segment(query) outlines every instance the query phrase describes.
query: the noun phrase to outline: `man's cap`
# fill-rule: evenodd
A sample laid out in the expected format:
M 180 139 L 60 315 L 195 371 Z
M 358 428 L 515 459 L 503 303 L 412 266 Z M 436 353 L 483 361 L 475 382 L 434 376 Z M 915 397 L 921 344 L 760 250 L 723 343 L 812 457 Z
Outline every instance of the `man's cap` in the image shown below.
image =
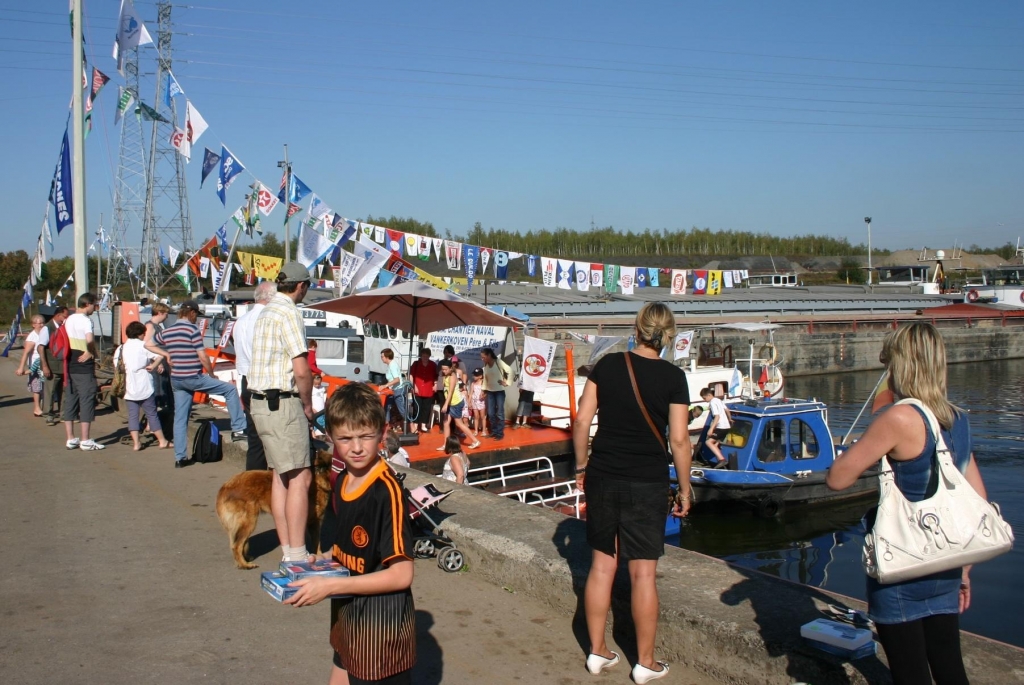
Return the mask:
M 193 300 L 186 300 L 179 305 L 179 313 L 182 313 L 188 310 L 199 312 L 200 310 L 199 306 L 197 302 Z
M 295 261 L 286 263 L 282 266 L 275 280 L 279 283 L 296 283 L 310 280 L 310 276 L 307 268 L 300 263 Z

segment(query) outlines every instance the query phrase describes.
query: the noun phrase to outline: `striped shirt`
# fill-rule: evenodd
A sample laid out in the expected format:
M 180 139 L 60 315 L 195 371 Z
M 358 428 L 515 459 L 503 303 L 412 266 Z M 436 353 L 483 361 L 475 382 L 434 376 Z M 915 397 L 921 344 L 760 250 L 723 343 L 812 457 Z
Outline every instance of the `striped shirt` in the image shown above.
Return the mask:
M 251 360 L 247 376 L 248 388 L 257 392 L 275 389 L 291 393 L 295 388 L 292 360 L 308 351 L 304 323 L 301 313 L 289 296 L 277 292 L 257 318 L 253 338 Z
M 204 368 L 197 352 L 204 349 L 200 332 L 197 326 L 184 319 L 179 319 L 176 323 L 155 334 L 154 342 L 170 354 L 171 360 L 171 378 L 189 378 L 203 374 Z
M 332 556 L 350 571 L 352 576 L 381 571 L 391 562 L 412 560 L 412 532 L 407 510 L 407 495 L 386 463 L 381 458 L 371 470 L 363 484 L 354 492 L 345 492 L 346 474 L 339 478 L 334 490 L 334 507 L 338 518 Z M 371 681 L 381 680 L 412 668 L 415 662 L 415 611 L 411 588 L 393 593 L 355 596 L 332 600 L 330 643 L 338 654 L 345 669 L 355 677 Z

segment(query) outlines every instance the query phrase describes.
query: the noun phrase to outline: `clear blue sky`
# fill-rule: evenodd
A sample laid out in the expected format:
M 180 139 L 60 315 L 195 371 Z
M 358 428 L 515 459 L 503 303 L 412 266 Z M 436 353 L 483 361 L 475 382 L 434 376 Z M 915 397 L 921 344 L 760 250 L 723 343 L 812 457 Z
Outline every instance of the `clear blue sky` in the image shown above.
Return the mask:
M 864 215 L 873 216 L 873 244 L 888 248 L 951 246 L 954 240 L 996 246 L 1024 235 L 1024 41 L 1024 4 L 1017 2 L 956 3 L 685 2 L 358 3 L 197 0 L 201 5 L 175 8 L 175 74 L 187 95 L 211 126 L 197 146 L 228 146 L 257 178 L 276 189 L 284 142 L 298 175 L 339 213 L 350 218 L 395 214 L 432 222 L 441 232 L 466 233 L 474 223 L 519 231 L 611 225 L 621 230 L 703 227 L 791 234 L 822 233 L 865 241 Z M 1 0 L 0 10 L 0 107 L 4 156 L 0 176 L 6 201 L 0 248 L 33 251 L 70 99 L 70 38 L 63 0 L 39 4 Z M 113 118 L 119 78 L 111 52 L 119 0 L 85 0 L 89 59 L 112 78 L 97 104 L 97 126 L 87 142 L 89 229 L 110 224 L 118 135 Z M 247 176 L 228 190 L 228 208 L 221 207 L 211 183 L 199 191 L 201 148 L 186 171 L 196 242 L 210 235 L 242 201 Z M 144 97 L 154 101 L 155 49 L 143 49 Z M 139 13 L 156 36 L 155 3 L 137 2 Z M 57 240 L 57 254 L 71 253 L 68 232 Z M 265 225 L 280 232 L 281 208 Z M 141 236 L 136 228 L 127 238 L 137 248 Z

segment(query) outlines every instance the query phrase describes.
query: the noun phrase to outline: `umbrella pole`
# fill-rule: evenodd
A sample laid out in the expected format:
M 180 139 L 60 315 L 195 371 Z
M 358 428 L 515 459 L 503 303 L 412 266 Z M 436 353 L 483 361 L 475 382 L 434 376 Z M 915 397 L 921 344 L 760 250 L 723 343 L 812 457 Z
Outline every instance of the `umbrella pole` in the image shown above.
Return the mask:
M 411 331 L 409 331 L 409 358 L 408 377 L 411 385 L 411 366 L 413 362 L 414 338 L 417 328 L 417 306 L 416 298 L 413 296 L 412 321 Z M 404 435 L 410 434 L 410 423 L 409 418 L 410 407 L 408 386 L 406 386 L 405 394 L 406 398 L 405 406 L 406 410 L 404 418 Z

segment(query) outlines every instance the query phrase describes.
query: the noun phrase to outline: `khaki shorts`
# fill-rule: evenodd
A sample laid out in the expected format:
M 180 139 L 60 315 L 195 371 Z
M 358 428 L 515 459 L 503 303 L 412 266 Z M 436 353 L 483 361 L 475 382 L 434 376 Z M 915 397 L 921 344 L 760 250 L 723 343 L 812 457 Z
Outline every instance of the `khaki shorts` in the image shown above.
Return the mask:
M 280 474 L 299 469 L 310 467 L 310 432 L 308 419 L 305 415 L 300 397 L 281 398 L 278 411 L 272 413 L 268 407 L 267 400 L 253 397 L 250 406 L 250 411 L 256 429 L 265 449 L 268 466 Z

